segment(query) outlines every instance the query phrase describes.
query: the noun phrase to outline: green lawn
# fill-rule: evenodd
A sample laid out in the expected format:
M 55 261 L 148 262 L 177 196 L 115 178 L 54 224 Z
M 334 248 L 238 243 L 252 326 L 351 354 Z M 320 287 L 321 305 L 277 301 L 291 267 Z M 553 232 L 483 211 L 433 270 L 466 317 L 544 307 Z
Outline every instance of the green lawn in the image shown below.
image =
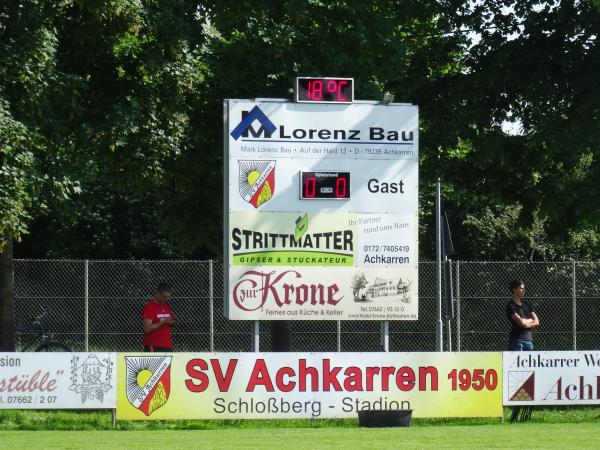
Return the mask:
M 0 431 L 0 441 L 5 449 L 53 448 L 70 449 L 118 448 L 127 449 L 209 448 L 220 449 L 315 449 L 376 449 L 421 448 L 428 449 L 451 448 L 524 448 L 565 449 L 600 448 L 600 427 L 593 423 L 563 423 L 559 424 L 523 423 L 514 424 L 505 423 L 493 425 L 450 426 L 436 426 L 401 428 L 367 429 L 361 428 L 270 428 L 248 429 L 191 430 L 105 431 Z

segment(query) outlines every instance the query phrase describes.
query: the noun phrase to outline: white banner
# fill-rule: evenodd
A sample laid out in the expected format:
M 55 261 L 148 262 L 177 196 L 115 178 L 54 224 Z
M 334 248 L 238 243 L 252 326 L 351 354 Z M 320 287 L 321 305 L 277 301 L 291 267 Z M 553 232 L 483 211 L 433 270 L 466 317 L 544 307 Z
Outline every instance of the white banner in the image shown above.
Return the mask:
M 226 210 L 224 220 L 226 237 L 225 260 L 229 262 L 224 277 L 228 297 L 225 302 L 225 314 L 230 320 L 416 320 L 418 316 L 417 270 L 418 257 L 418 109 L 415 105 L 399 104 L 384 105 L 373 102 L 357 102 L 349 105 L 309 104 L 275 101 L 227 100 L 224 105 L 226 122 L 225 167 Z
M 532 352 L 503 352 L 504 385 L 503 390 L 503 404 L 507 406 L 518 405 L 571 405 L 600 404 L 600 351 L 585 351 L 543 352 L 536 351 Z
M 416 239 L 416 230 L 417 217 L 413 215 L 335 213 L 247 212 L 231 212 L 230 217 L 229 228 L 229 264 L 236 266 L 343 266 L 366 267 L 372 266 L 387 267 L 416 267 L 417 254 L 413 244 Z
M 53 353 L 33 352 L 31 353 L 0 353 L 0 409 L 112 409 L 116 407 L 116 353 Z
M 281 159 L 265 160 L 245 158 L 230 158 L 229 163 L 229 209 L 235 211 L 295 211 L 318 212 L 343 212 L 416 214 L 418 207 L 418 167 L 416 162 L 403 160 L 389 161 L 360 160 L 350 159 L 345 161 L 325 159 L 301 159 L 295 158 L 288 160 Z M 350 199 L 343 200 L 333 199 L 300 200 L 300 171 L 350 171 Z M 264 195 L 261 202 L 252 201 L 252 196 L 263 184 L 269 175 L 273 180 L 269 193 Z M 248 180 L 249 173 L 259 173 L 263 176 L 254 182 L 255 189 L 250 188 Z
M 416 267 L 363 267 L 359 268 L 347 267 L 329 267 L 325 270 L 321 267 L 253 267 L 231 266 L 230 271 L 229 298 L 232 299 L 228 318 L 238 320 L 418 320 L 418 304 L 416 300 L 418 285 Z
M 269 158 L 297 158 L 385 160 L 407 160 L 418 161 L 418 107 L 413 105 L 388 105 L 357 103 L 350 105 L 305 104 L 274 102 L 265 101 L 255 102 L 244 100 L 228 100 L 229 128 L 229 154 L 233 157 L 252 159 L 256 157 Z

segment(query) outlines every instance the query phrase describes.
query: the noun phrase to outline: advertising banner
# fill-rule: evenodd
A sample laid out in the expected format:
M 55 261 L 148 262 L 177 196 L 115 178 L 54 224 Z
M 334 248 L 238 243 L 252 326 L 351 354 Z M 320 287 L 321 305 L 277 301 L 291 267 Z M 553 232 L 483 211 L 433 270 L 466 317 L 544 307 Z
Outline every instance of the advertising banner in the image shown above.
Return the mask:
M 418 109 L 415 105 L 360 102 L 349 104 L 302 104 L 265 99 L 260 101 L 225 100 L 225 182 L 224 253 L 228 264 L 225 271 L 225 316 L 232 320 L 418 320 Z
M 415 161 L 399 160 L 366 160 L 350 159 L 345 161 L 296 158 L 292 160 L 279 159 L 265 160 L 245 158 L 230 158 L 229 163 L 229 188 L 230 192 L 229 207 L 231 211 L 296 211 L 319 212 L 347 212 L 415 214 L 418 209 L 418 166 Z M 350 173 L 350 186 L 346 186 L 350 198 L 345 200 L 333 199 L 301 199 L 301 193 L 311 187 L 301 183 L 300 173 L 309 171 L 337 173 L 345 171 Z
M 503 352 L 504 389 L 503 403 L 507 406 L 526 405 L 585 405 L 600 404 L 600 351 L 564 351 L 542 352 L 535 351 L 531 352 Z
M 0 353 L 0 409 L 114 409 L 116 405 L 116 353 L 36 353 Z
M 417 232 L 416 225 L 417 219 L 415 215 L 341 213 L 320 214 L 316 213 L 254 212 L 232 212 L 230 216 L 229 229 L 229 264 L 235 266 L 355 266 L 360 267 L 377 266 L 410 267 L 416 266 L 416 255 L 413 245 Z
M 289 102 L 271 101 L 227 100 L 229 127 L 229 154 L 233 157 L 292 158 L 398 160 L 407 160 L 418 161 L 418 109 L 416 105 L 398 104 L 355 103 L 350 105 L 302 104 Z
M 413 410 L 413 417 L 500 417 L 502 413 L 501 352 L 491 353 L 219 353 L 131 354 L 118 354 L 118 383 L 117 418 L 125 420 L 330 418 L 356 418 L 360 410 Z
M 418 320 L 418 305 L 416 299 L 418 288 L 417 267 L 328 267 L 326 271 L 321 267 L 308 266 L 284 267 L 272 267 L 264 266 L 254 267 L 232 266 L 230 272 L 229 297 L 232 301 L 228 318 L 242 320 L 278 319 L 290 320 Z

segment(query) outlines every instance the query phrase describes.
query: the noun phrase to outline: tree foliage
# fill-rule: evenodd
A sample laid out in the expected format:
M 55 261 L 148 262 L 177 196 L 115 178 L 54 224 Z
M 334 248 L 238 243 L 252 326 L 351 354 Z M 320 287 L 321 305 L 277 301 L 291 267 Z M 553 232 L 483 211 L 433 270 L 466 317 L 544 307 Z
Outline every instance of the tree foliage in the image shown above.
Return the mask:
M 598 188 L 600 70 L 600 8 L 597 1 L 516 2 L 507 0 L 471 1 L 318 0 L 174 1 L 105 0 L 7 0 L 0 5 L 0 227 L 6 235 L 25 240 L 15 248 L 18 256 L 149 258 L 218 256 L 222 247 L 222 102 L 224 98 L 291 97 L 292 79 L 299 75 L 353 76 L 357 83 L 356 98 L 378 100 L 385 91 L 394 92 L 396 99 L 420 106 L 420 257 L 433 258 L 433 182 L 439 177 L 459 259 L 593 259 L 600 256 Z

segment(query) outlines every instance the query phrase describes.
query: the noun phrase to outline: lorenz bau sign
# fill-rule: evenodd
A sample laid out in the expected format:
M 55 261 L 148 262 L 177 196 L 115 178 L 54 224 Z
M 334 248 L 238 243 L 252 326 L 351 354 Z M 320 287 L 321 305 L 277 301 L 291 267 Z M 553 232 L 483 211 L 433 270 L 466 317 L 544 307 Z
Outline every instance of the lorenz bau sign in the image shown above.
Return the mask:
M 224 233 L 226 317 L 237 320 L 418 320 L 418 242 L 417 238 L 418 170 L 418 108 L 413 105 L 366 102 L 347 104 L 309 104 L 274 101 L 225 100 L 225 204 Z

